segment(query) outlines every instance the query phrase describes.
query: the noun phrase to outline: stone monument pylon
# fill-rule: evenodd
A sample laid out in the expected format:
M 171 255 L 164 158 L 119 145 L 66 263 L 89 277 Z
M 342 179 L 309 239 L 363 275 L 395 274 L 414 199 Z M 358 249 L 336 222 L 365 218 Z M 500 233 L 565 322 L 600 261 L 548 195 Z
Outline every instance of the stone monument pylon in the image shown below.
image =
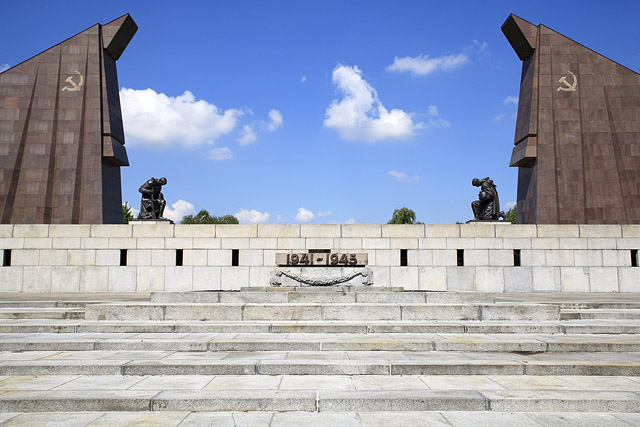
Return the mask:
M 120 166 L 128 166 L 120 104 L 116 63 L 137 30 L 137 24 L 126 14 L 105 25 L 97 24 L 0 74 L 0 223 L 14 223 L 47 224 L 85 224 L 122 223 Z
M 518 168 L 517 223 L 532 224 L 640 224 L 640 75 L 543 25 L 534 25 L 514 15 L 510 15 L 502 26 L 503 32 L 518 56 L 523 61 L 515 137 L 510 166 Z

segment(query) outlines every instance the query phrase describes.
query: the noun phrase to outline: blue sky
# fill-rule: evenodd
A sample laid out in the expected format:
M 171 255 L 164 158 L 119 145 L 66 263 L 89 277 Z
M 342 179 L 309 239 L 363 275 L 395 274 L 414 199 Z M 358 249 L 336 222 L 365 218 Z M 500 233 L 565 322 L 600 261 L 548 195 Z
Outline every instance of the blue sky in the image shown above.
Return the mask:
M 122 168 L 123 201 L 139 207 L 138 187 L 151 176 L 168 178 L 164 191 L 168 216 L 178 217 L 205 209 L 216 215 L 235 214 L 244 223 L 387 223 L 395 208 L 410 207 L 424 223 L 452 223 L 473 218 L 469 203 L 478 195 L 471 178 L 490 176 L 497 184 L 504 210 L 516 199 L 517 169 L 508 167 L 513 142 L 521 63 L 499 28 L 511 12 L 537 25 L 541 23 L 634 70 L 640 70 L 639 1 L 436 2 L 430 1 L 123 1 L 93 2 L 4 0 L 0 29 L 0 67 L 13 66 L 97 23 L 106 23 L 129 12 L 140 28 L 117 64 L 130 167 Z

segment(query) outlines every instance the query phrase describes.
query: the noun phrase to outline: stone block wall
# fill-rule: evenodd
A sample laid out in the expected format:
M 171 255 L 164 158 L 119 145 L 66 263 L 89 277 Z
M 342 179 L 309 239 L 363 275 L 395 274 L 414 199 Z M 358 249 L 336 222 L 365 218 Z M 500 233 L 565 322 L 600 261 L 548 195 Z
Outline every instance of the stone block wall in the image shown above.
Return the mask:
M 375 286 L 436 291 L 523 292 L 640 292 L 640 269 L 637 265 L 640 246 L 640 225 L 523 225 L 474 223 L 462 225 L 175 225 L 156 223 L 135 223 L 126 225 L 0 225 L 0 252 L 3 264 L 0 268 L 0 292 L 130 292 L 212 290 L 236 290 L 246 286 L 267 286 L 275 263 L 275 254 L 323 249 L 339 252 L 367 253 Z M 406 266 L 401 266 L 401 251 L 406 251 Z M 237 266 L 232 265 L 234 249 L 237 255 Z M 182 265 L 177 263 L 181 251 Z

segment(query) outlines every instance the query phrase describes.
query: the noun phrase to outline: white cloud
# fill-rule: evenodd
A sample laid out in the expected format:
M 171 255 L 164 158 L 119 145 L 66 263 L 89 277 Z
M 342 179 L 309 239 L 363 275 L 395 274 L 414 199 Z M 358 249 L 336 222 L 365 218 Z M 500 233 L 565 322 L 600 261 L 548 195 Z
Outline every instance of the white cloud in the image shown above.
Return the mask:
M 242 208 L 239 212 L 235 213 L 234 216 L 238 219 L 240 223 L 247 223 L 251 224 L 264 223 L 268 221 L 271 216 L 268 212 L 260 212 L 256 210 L 249 210 Z
M 347 224 L 356 224 L 356 222 L 354 218 L 350 218 L 344 223 Z
M 504 103 L 505 105 L 510 104 L 518 105 L 519 99 L 517 96 L 507 96 L 504 101 Z
M 149 148 L 167 148 L 176 144 L 189 149 L 196 148 L 204 144 L 212 144 L 215 139 L 232 131 L 236 125 L 238 117 L 243 114 L 240 110 L 234 109 L 220 110 L 214 105 L 202 100 L 196 100 L 193 94 L 188 91 L 177 97 L 171 97 L 161 93 L 157 93 L 151 89 L 140 90 L 121 88 L 120 93 L 122 112 L 128 146 L 145 146 Z
M 165 207 L 163 216 L 172 220 L 177 223 L 181 221 L 184 216 L 189 215 L 195 214 L 195 208 L 193 204 L 184 200 L 180 199 L 175 203 L 170 206 L 173 208 Z
M 300 82 L 304 83 L 308 80 L 307 79 L 306 75 L 304 75 L 300 78 Z
M 277 215 L 276 217 L 276 221 L 280 223 L 282 223 L 286 222 L 283 216 L 281 215 Z
M 466 64 L 469 60 L 469 56 L 465 53 L 461 53 L 454 55 L 449 55 L 432 58 L 426 55 L 421 54 L 416 57 L 406 57 L 400 58 L 396 56 L 393 63 L 386 68 L 387 71 L 394 72 L 409 72 L 416 76 L 425 76 L 438 70 L 445 71 L 453 70 Z
M 361 70 L 356 66 L 352 67 L 340 65 L 333 70 L 332 82 L 342 91 L 344 96 L 342 100 L 334 100 L 326 110 L 324 126 L 336 129 L 342 138 L 346 140 L 358 140 L 370 142 L 388 139 L 405 139 L 413 136 L 415 130 L 420 129 L 424 127 L 422 123 L 414 123 L 411 114 L 399 109 L 393 109 L 389 112 L 382 104 L 379 99 L 376 91 L 361 75 Z
M 390 176 L 391 176 L 400 182 L 410 183 L 419 181 L 419 178 L 416 174 L 412 177 L 403 172 L 395 171 L 396 170 L 392 170 L 388 172 Z
M 247 125 L 245 125 L 240 133 L 240 135 L 237 141 L 240 145 L 247 145 L 256 141 L 257 139 L 257 135 L 256 133 L 251 126 Z
M 396 56 L 393 63 L 385 69 L 390 72 L 409 72 L 416 76 L 425 76 L 437 71 L 451 71 L 463 66 L 469 62 L 472 55 L 488 53 L 489 48 L 487 43 L 473 40 L 473 44 L 465 48 L 458 54 L 444 55 L 437 57 L 430 57 L 425 54 L 420 54 L 415 57 L 408 56 L 400 58 Z
M 233 154 L 229 148 L 225 147 L 217 147 L 210 150 L 209 149 L 208 155 L 208 159 L 212 160 L 216 160 L 219 161 L 231 159 L 233 158 Z
M 9 69 L 11 67 L 7 64 L 0 64 L 0 73 L 5 71 Z
M 505 119 L 511 119 L 515 120 L 517 117 L 517 113 L 515 112 L 511 112 L 513 113 L 503 114 L 499 114 L 495 117 L 492 119 L 492 123 L 497 123 Z
M 435 127 L 439 127 L 446 128 L 450 127 L 450 122 L 446 120 L 441 117 L 438 110 L 436 106 L 430 105 L 428 110 L 428 114 L 430 117 L 428 122 L 428 126 L 432 128 Z
M 283 121 L 283 117 L 281 113 L 277 110 L 274 109 L 270 110 L 268 114 L 270 119 L 270 121 L 267 125 L 267 129 L 272 132 L 276 130 L 282 125 Z
M 506 115 L 504 114 L 498 114 L 492 121 L 492 123 L 496 123 L 500 121 L 506 117 Z
M 515 201 L 507 201 L 502 207 L 502 208 L 505 212 L 510 209 L 517 205 Z
M 488 43 L 486 42 L 480 42 L 476 40 L 474 40 L 473 43 L 480 53 L 484 53 L 488 51 Z
M 321 211 L 316 214 L 319 217 L 324 217 L 332 215 L 334 213 L 330 210 L 326 210 L 328 211 Z
M 303 207 L 300 207 L 296 216 L 295 217 L 295 221 L 297 222 L 304 223 L 309 222 L 313 220 L 315 216 L 311 211 L 307 210 Z

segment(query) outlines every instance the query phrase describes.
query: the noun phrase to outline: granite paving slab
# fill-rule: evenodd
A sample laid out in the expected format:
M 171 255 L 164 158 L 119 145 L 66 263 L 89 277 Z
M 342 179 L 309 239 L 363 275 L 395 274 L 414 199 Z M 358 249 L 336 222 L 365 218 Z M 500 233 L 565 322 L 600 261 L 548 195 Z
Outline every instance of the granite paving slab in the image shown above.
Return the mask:
M 112 413 L 102 413 L 100 417 L 88 424 L 89 427 L 137 426 L 170 427 L 176 427 L 182 424 L 189 414 L 188 412 L 165 412 L 161 413 L 155 412 L 131 412 L 127 413 L 117 412 Z
M 88 391 L 99 390 L 125 390 L 130 388 L 143 380 L 143 377 L 124 376 L 116 375 L 105 376 L 101 375 L 92 375 L 90 376 L 83 376 L 64 383 L 51 389 L 52 391 L 63 390 L 76 390 L 80 391 L 84 390 Z
M 85 391 L 57 391 L 53 394 L 49 391 L 16 391 L 0 395 L 0 412 L 84 412 L 107 411 L 149 411 L 151 400 L 158 394 L 157 390 L 153 391 L 129 390 L 93 390 L 92 394 Z
M 102 413 L 91 412 L 89 413 L 68 413 L 27 413 L 17 414 L 1 424 L 4 427 L 27 427 L 36 426 L 59 427 L 84 427 L 89 425 L 103 415 Z M 0 420 L 3 414 L 0 414 Z
M 318 391 L 318 412 L 331 411 L 430 411 L 455 410 L 474 410 L 479 411 L 485 409 L 485 398 L 479 392 L 466 390 L 426 390 L 345 391 L 323 390 Z
M 72 413 L 67 412 L 55 413 L 50 412 L 32 413 L 0 413 L 0 422 L 4 421 L 3 426 L 28 426 L 39 425 L 48 426 L 97 427 L 117 425 L 150 425 L 162 427 L 255 427 L 402 427 L 428 426 L 466 427 L 471 425 L 481 427 L 490 427 L 506 425 L 528 427 L 547 425 L 606 427 L 616 425 L 625 426 L 638 425 L 640 414 L 606 413 L 508 413 L 484 411 L 396 412 L 269 412 L 179 412 L 164 411 L 160 412 L 94 412 Z
M 270 427 L 334 427 L 338 426 L 343 427 L 357 427 L 361 426 L 360 417 L 355 413 L 312 413 L 291 412 L 287 413 L 275 413 L 271 420 Z
M 417 376 L 396 376 L 374 375 L 367 375 L 365 376 L 352 376 L 351 379 L 356 390 L 417 390 L 431 388 Z
M 185 410 L 196 411 L 303 411 L 316 412 L 316 392 L 296 390 L 267 390 L 257 393 L 253 390 L 225 390 L 221 391 L 215 390 L 182 390 L 178 391 L 172 390 L 166 390 L 152 397 L 151 402 L 151 409 L 155 411 L 181 411 Z M 4 397 L 0 395 L 0 402 Z
M 258 390 L 265 389 L 276 390 L 280 388 L 283 376 L 246 376 L 242 377 L 234 376 L 215 376 L 203 389 L 212 390 Z
M 491 376 L 471 375 L 460 376 L 442 375 L 433 375 L 429 376 L 423 375 L 418 377 L 423 382 L 431 389 L 467 390 L 503 390 L 507 388 L 493 380 Z
M 536 412 L 543 408 L 545 412 L 619 412 L 623 413 L 630 412 L 637 412 L 640 405 L 640 394 L 634 392 L 618 391 L 576 391 L 569 393 L 565 390 L 537 390 L 533 392 L 529 390 L 485 390 L 481 393 L 488 399 L 488 404 L 492 411 L 507 412 Z
M 524 413 L 510 413 L 488 412 L 453 412 L 441 412 L 441 414 L 449 426 L 458 427 L 467 427 L 471 426 L 476 427 L 513 426 L 524 427 L 558 426 L 563 425 L 562 423 L 541 424 L 536 421 Z M 615 418 L 611 417 L 608 421 L 615 422 Z M 582 420 L 587 422 L 587 418 L 583 416 Z M 588 423 L 583 425 L 588 427 Z
M 153 376 L 143 376 L 135 377 L 140 380 L 127 388 L 133 390 L 160 390 L 183 389 L 192 389 L 199 390 L 207 387 L 215 377 L 210 375 L 157 375 Z M 255 378 L 252 376 L 248 377 L 233 377 L 239 380 L 243 378 Z
M 39 376 L 13 376 L 0 381 L 0 390 L 4 391 L 11 390 L 11 391 L 18 390 L 49 390 L 64 384 L 80 378 L 80 376 L 48 375 L 41 375 Z

